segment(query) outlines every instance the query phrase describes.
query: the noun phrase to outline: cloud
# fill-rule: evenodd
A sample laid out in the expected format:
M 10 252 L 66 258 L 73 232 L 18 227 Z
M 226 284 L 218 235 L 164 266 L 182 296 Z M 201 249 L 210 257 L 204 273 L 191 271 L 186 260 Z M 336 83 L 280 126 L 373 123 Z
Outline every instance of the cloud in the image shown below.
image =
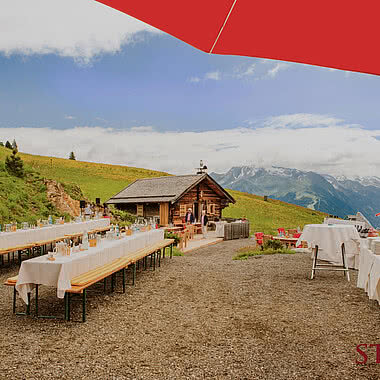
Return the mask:
M 195 76 L 188 78 L 189 82 L 197 83 L 203 80 L 219 80 L 224 79 L 247 80 L 255 80 L 272 79 L 276 77 L 278 73 L 292 67 L 292 64 L 264 59 L 255 59 L 251 58 L 249 63 L 244 63 L 236 66 L 230 70 L 217 70 L 205 73 L 203 77 Z
M 198 76 L 193 76 L 188 79 L 188 82 L 193 83 L 198 83 L 202 81 L 211 80 L 218 81 L 222 79 L 222 75 L 221 71 L 217 70 L 219 71 L 213 71 L 205 73 L 202 78 Z
M 247 77 L 251 77 L 255 74 L 256 70 L 256 63 L 253 63 L 246 66 L 241 66 L 237 68 L 236 67 L 232 76 L 238 79 L 247 78 Z
M 205 74 L 204 78 L 207 80 L 217 80 L 215 81 L 221 80 L 221 72 L 219 71 L 212 71 L 214 72 L 209 72 Z
M 130 129 L 132 133 L 133 132 L 141 132 L 139 133 L 153 132 L 154 130 L 155 129 L 151 126 L 136 126 L 138 127 L 133 127 Z
M 73 120 L 77 118 L 76 117 L 71 115 L 67 115 L 63 118 L 69 120 Z
M 276 77 L 279 72 L 284 70 L 290 67 L 290 65 L 286 63 L 280 62 L 278 62 L 271 68 L 267 71 L 267 76 L 271 78 L 272 78 Z
M 268 118 L 263 122 L 263 127 L 284 128 L 294 128 L 317 127 L 328 127 L 342 123 L 343 119 L 338 118 L 326 115 L 315 114 L 301 113 L 292 114 L 276 116 Z
M 345 124 L 344 121 L 331 117 L 331 125 L 324 115 L 311 115 L 303 119 L 296 115 L 298 129 L 294 129 L 291 115 L 278 116 L 270 119 L 271 123 L 263 122 L 255 128 L 234 128 L 216 131 L 188 132 L 159 132 L 148 126 L 136 127 L 126 130 L 98 127 L 79 127 L 61 130 L 46 128 L 0 128 L 0 133 L 4 140 L 12 141 L 15 137 L 21 151 L 31 153 L 67 158 L 69 153 L 73 150 L 78 160 L 134 166 L 165 171 L 176 174 L 193 173 L 200 159 L 204 160 L 210 171 L 223 172 L 236 165 L 253 164 L 259 166 L 281 166 L 309 170 L 336 175 L 352 176 L 357 175 L 380 175 L 380 140 L 380 130 L 365 130 L 361 126 Z M 273 120 L 287 120 L 287 124 L 279 128 Z M 318 124 L 311 128 L 310 123 L 313 117 Z
M 187 80 L 192 83 L 197 83 L 201 81 L 202 80 L 198 77 L 194 76 L 192 77 L 191 77 Z
M 1 7 L 0 18 L 0 52 L 6 55 L 19 54 L 29 55 L 34 54 L 55 54 L 65 57 L 71 57 L 86 64 L 95 56 L 105 53 L 116 53 L 120 51 L 122 45 L 136 41 L 136 36 L 138 32 L 146 31 L 158 33 L 156 29 L 125 14 L 92 0 L 12 0 Z

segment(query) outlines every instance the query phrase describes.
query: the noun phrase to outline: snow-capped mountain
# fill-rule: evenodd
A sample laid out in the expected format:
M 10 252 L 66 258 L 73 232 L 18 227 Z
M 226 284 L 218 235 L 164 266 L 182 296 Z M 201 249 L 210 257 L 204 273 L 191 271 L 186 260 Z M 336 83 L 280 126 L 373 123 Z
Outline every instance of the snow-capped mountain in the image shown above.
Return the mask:
M 380 218 L 374 215 L 380 211 L 380 177 L 358 177 L 350 178 L 343 176 L 333 176 L 303 171 L 296 169 L 277 167 L 260 168 L 245 166 L 231 168 L 228 172 L 223 174 L 210 173 L 213 178 L 224 187 L 259 195 L 266 195 L 272 198 L 299 205 L 342 217 L 353 214 L 359 211 L 368 218 L 372 225 L 380 227 Z

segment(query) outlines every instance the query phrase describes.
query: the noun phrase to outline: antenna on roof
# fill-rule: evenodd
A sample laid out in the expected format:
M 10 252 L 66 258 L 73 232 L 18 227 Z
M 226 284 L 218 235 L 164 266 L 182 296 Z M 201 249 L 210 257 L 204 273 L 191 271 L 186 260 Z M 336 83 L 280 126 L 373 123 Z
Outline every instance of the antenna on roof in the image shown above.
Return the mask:
M 197 170 L 197 174 L 202 174 L 206 173 L 208 168 L 206 167 L 208 166 L 204 165 L 203 160 L 200 160 L 200 167 L 195 169 Z

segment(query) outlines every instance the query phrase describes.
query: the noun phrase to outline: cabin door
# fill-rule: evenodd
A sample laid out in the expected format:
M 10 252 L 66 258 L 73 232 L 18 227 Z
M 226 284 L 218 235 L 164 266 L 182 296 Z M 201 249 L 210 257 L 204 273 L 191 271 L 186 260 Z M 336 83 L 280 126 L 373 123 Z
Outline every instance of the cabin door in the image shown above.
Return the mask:
M 198 202 L 194 202 L 193 210 L 194 218 L 195 216 L 197 223 L 200 219 L 199 212 L 199 206 Z
M 200 222 L 202 214 L 202 211 L 206 206 L 205 202 L 199 201 L 194 203 L 194 215 L 197 220 L 197 222 Z
M 169 203 L 167 202 L 162 202 L 164 203 L 160 203 L 160 225 L 165 226 L 167 226 L 169 223 Z

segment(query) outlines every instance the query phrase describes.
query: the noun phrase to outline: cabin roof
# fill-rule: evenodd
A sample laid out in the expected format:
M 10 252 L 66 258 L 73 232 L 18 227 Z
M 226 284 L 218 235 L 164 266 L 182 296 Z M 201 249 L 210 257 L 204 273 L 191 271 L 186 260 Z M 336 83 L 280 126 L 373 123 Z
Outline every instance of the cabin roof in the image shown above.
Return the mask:
M 204 174 L 191 175 L 169 176 L 140 179 L 133 182 L 106 202 L 107 204 L 130 203 L 154 203 L 169 202 L 173 203 L 180 199 L 185 194 L 200 182 L 205 181 L 209 184 L 211 188 L 223 198 L 226 198 L 228 202 L 235 203 L 235 200 L 213 179 L 206 173 Z

